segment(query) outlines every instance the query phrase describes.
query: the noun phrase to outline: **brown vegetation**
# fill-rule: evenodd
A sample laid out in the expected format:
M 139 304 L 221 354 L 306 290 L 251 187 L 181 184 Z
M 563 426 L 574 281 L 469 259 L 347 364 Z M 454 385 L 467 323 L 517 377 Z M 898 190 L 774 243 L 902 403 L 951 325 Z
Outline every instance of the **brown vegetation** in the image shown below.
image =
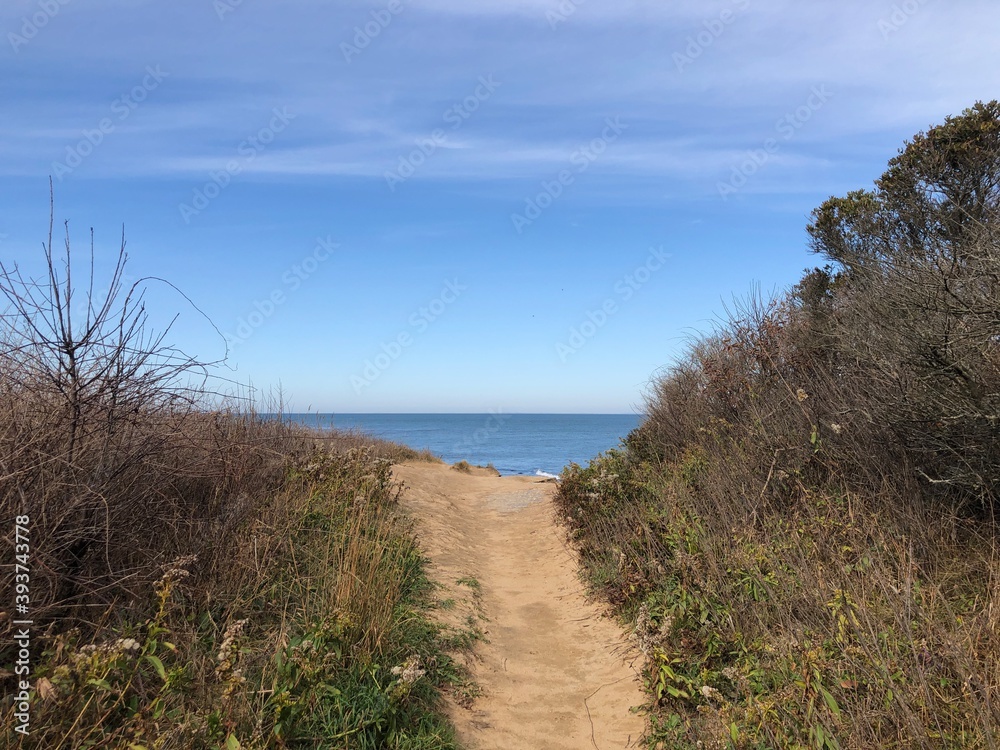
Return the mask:
M 210 366 L 183 355 L 149 330 L 140 283 L 126 287 L 124 242 L 106 296 L 96 295 L 93 274 L 77 284 L 67 237 L 65 253 L 54 253 L 50 228 L 42 280 L 35 281 L 14 268 L 0 268 L 0 289 L 9 304 L 0 322 L 0 506 L 3 518 L 27 517 L 30 539 L 31 735 L 15 734 L 14 707 L 5 704 L 2 746 L 45 748 L 114 747 L 285 747 L 298 743 L 358 747 L 448 748 L 452 732 L 436 712 L 437 686 L 456 674 L 425 611 L 430 602 L 421 554 L 396 506 L 399 488 L 391 479 L 391 459 L 419 457 L 414 451 L 354 434 L 322 434 L 256 414 L 240 403 L 222 398 L 205 387 Z M 13 583 L 14 534 L 10 527 L 0 543 L 7 583 Z M 12 665 L 12 618 L 8 611 L 0 628 L 2 663 Z M 15 695 L 16 675 L 2 674 L 4 694 Z
M 1000 104 L 980 105 L 915 138 L 891 163 L 875 190 L 828 201 L 816 211 L 809 233 L 831 265 L 808 272 L 791 294 L 773 301 L 750 299 L 713 333 L 694 342 L 687 356 L 653 384 L 646 422 L 617 450 L 565 473 L 559 499 L 593 582 L 634 624 L 636 638 L 648 655 L 648 683 L 656 713 L 648 742 L 656 747 L 985 748 L 1000 744 L 1000 566 L 995 523 L 1000 475 L 1000 272 Z

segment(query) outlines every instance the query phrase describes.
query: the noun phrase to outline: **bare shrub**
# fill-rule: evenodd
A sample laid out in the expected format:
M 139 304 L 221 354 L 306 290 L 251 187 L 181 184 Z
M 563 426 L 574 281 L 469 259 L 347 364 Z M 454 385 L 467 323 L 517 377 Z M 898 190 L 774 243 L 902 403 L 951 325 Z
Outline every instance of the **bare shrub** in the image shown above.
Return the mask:
M 150 328 L 141 282 L 126 285 L 124 240 L 104 293 L 98 293 L 92 241 L 88 274 L 77 275 L 68 235 L 63 252 L 54 251 L 51 222 L 41 279 L 0 264 L 0 289 L 8 303 L 0 320 L 0 508 L 4 517 L 29 516 L 31 547 L 31 734 L 24 738 L 14 730 L 14 704 L 3 706 L 0 747 L 280 747 L 348 739 L 359 747 L 400 746 L 405 741 L 443 750 L 454 746 L 450 729 L 436 708 L 438 685 L 456 673 L 426 612 L 428 587 L 415 539 L 398 511 L 392 461 L 434 458 L 360 433 L 320 432 L 291 423 L 279 414 L 257 414 L 248 400 L 222 397 L 210 389 L 211 364 L 186 356 Z M 13 664 L 9 616 L 0 627 L 0 661 Z M 13 534 L 7 533 L 0 548 L 13 561 Z M 0 673 L 0 686 L 11 696 L 14 675 Z
M 127 258 L 123 239 L 105 295 L 95 295 L 94 250 L 91 245 L 89 275 L 77 286 L 67 227 L 64 252 L 55 252 L 51 226 L 44 252 L 45 278 L 25 277 L 18 268 L 0 265 L 0 289 L 9 304 L 2 320 L 0 366 L 0 506 L 30 516 L 34 546 L 32 604 L 36 618 L 44 622 L 53 607 L 87 603 L 92 616 L 100 612 L 93 607 L 132 596 L 149 572 L 203 535 L 213 535 L 221 517 L 230 527 L 253 509 L 241 490 L 265 490 L 280 478 L 281 452 L 260 441 L 259 429 L 251 415 L 204 410 L 209 401 L 204 386 L 207 366 L 166 344 L 166 333 L 150 331 L 140 281 L 126 288 L 123 281 Z

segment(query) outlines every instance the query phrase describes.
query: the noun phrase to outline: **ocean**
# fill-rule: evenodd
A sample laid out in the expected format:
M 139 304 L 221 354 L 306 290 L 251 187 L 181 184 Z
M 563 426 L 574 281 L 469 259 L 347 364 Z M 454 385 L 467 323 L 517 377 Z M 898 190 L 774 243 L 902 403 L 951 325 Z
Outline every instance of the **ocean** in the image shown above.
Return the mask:
M 284 418 L 315 428 L 356 429 L 377 437 L 404 444 L 416 449 L 428 449 L 449 463 L 465 460 L 474 465 L 492 464 L 504 475 L 558 475 L 571 461 L 582 465 L 606 450 L 618 447 L 621 440 L 641 422 L 639 415 L 533 414 L 486 414 L 286 414 Z

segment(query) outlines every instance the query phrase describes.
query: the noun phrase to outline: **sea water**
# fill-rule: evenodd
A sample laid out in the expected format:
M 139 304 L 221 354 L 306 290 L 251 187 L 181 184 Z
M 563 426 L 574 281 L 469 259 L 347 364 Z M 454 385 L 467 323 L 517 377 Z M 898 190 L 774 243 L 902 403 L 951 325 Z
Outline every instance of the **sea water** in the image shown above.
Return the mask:
M 639 425 L 642 417 L 634 414 L 616 415 L 563 414 L 491 414 L 285 414 L 286 419 L 319 429 L 354 429 L 381 438 L 404 444 L 418 450 L 427 449 L 449 463 L 465 460 L 474 465 L 493 464 L 503 475 L 518 474 L 558 475 L 571 461 L 582 465 L 606 450 L 619 447 L 620 441 Z

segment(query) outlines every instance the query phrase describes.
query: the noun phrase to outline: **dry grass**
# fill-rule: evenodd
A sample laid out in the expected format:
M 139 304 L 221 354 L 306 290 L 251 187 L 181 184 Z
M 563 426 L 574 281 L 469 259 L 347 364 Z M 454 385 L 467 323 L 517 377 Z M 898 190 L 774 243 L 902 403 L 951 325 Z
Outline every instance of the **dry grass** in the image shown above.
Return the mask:
M 343 453 L 319 450 L 290 466 L 282 486 L 253 504 L 253 512 L 219 538 L 221 550 L 204 550 L 192 544 L 184 557 L 147 571 L 157 577 L 128 607 L 113 604 L 101 609 L 93 623 L 66 614 L 50 622 L 35 662 L 31 736 L 22 741 L 8 729 L 1 744 L 12 747 L 116 747 L 209 748 L 237 742 L 244 747 L 331 744 L 351 736 L 348 746 L 360 748 L 405 747 L 452 748 L 451 730 L 437 714 L 437 685 L 460 678 L 457 670 L 441 650 L 442 636 L 427 620 L 429 585 L 422 573 L 423 561 L 405 521 L 397 512 L 398 487 L 391 479 L 391 464 L 368 446 Z
M 958 231 L 952 200 L 929 206 L 924 192 L 901 199 L 899 170 L 912 163 L 949 166 L 941 180 L 969 181 L 936 151 L 923 161 L 912 149 L 957 148 L 964 160 L 981 158 L 986 183 L 995 185 L 1000 155 L 1000 105 L 970 114 L 977 127 L 949 121 L 948 132 L 917 139 L 883 180 L 884 194 L 829 201 L 817 215 L 825 242 L 844 241 L 836 258 L 841 268 L 811 271 L 789 296 L 771 302 L 752 299 L 731 312 L 714 333 L 693 342 L 687 356 L 653 384 L 646 420 L 622 448 L 565 473 L 558 498 L 593 585 L 616 605 L 645 652 L 654 716 L 648 740 L 651 747 L 818 748 L 988 748 L 1000 745 L 1000 550 L 994 518 L 1000 474 L 1000 436 L 995 427 L 1000 388 L 996 226 L 998 197 L 995 190 Z M 892 225 L 920 219 L 920 230 Z M 974 148 L 954 144 L 971 137 Z
M 124 251 L 106 299 L 88 296 L 82 313 L 76 306 L 96 285 L 73 286 L 68 246 L 63 260 L 51 253 L 51 236 L 41 281 L 4 267 L 0 287 L 10 304 L 0 320 L 0 507 L 4 518 L 29 517 L 32 628 L 30 736 L 15 734 L 14 706 L 3 705 L 3 748 L 178 748 L 322 746 L 364 748 L 452 748 L 451 730 L 437 712 L 438 686 L 457 675 L 427 614 L 429 587 L 409 525 L 397 510 L 398 486 L 391 480 L 391 461 L 431 457 L 358 434 L 320 433 L 260 416 L 207 391 L 204 365 L 183 356 L 148 332 L 139 289 L 123 289 Z M 7 612 L 0 628 L 0 662 L 13 665 L 12 619 Z M 7 530 L 1 546 L 8 591 L 13 589 L 14 529 Z M 4 694 L 15 695 L 15 674 L 0 673 Z
M 443 463 L 442 459 L 427 449 L 417 449 L 387 440 L 376 438 L 356 430 L 338 430 L 331 434 L 325 433 L 319 438 L 323 444 L 339 451 L 355 447 L 370 447 L 378 457 L 388 459 L 394 462 L 413 461 L 432 463 Z
M 838 747 L 994 747 L 1000 714 L 1000 640 L 996 630 L 1000 599 L 1000 564 L 993 535 L 940 512 L 918 512 L 898 498 L 870 498 L 828 486 L 812 490 L 801 476 L 777 469 L 770 480 L 779 496 L 762 506 L 759 500 L 768 476 L 766 465 L 739 500 L 720 492 L 740 458 L 693 452 L 680 464 L 654 466 L 635 461 L 629 453 L 613 453 L 565 474 L 559 497 L 593 583 L 634 626 L 635 636 L 647 655 L 647 677 L 656 715 L 650 745 L 666 747 Z

